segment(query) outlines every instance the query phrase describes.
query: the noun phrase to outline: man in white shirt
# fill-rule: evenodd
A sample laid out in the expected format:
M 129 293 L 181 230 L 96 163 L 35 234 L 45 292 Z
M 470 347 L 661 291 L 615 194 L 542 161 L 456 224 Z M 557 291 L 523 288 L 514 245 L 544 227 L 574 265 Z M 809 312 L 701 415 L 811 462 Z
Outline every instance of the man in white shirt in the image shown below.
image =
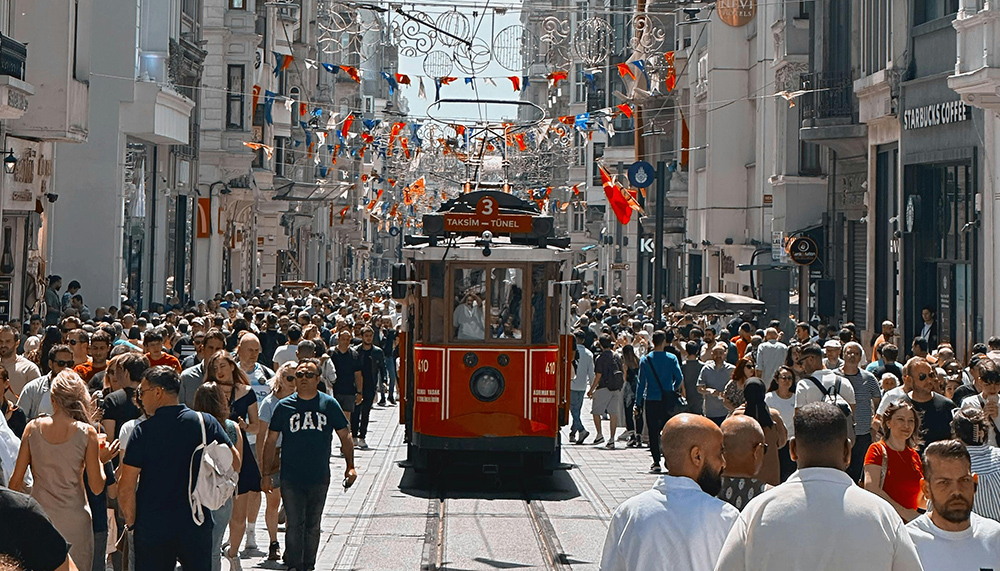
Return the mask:
M 769 385 L 779 367 L 784 364 L 788 350 L 788 346 L 778 340 L 779 336 L 777 329 L 770 327 L 764 333 L 765 340 L 759 346 L 757 350 L 757 364 L 758 374 L 765 384 Z
M 704 417 L 685 413 L 674 416 L 665 425 L 661 435 L 664 462 L 670 475 L 660 476 L 652 489 L 626 500 L 615 510 L 606 536 L 600 568 L 604 571 L 649 571 L 666 570 L 713 571 L 721 547 L 739 512 L 732 506 L 715 497 L 721 489 L 721 474 L 725 467 L 722 431 L 713 423 Z
M 584 343 L 586 336 L 583 331 L 577 330 L 574 334 L 576 341 L 576 349 L 578 353 L 578 358 L 576 366 L 576 373 L 571 383 L 570 399 L 572 420 L 570 436 L 570 442 L 577 443 L 583 443 L 589 434 L 582 423 L 581 414 L 583 402 L 587 391 L 595 375 L 593 352 L 585 347 Z
M 818 402 L 805 405 L 795 415 L 795 436 L 790 442 L 790 452 L 799 469 L 784 483 L 751 500 L 742 511 L 727 538 L 720 555 L 715 571 L 763 570 L 786 571 L 807 569 L 813 571 L 871 570 L 918 571 L 922 569 L 916 550 L 902 521 L 888 502 L 856 485 L 845 472 L 851 457 L 852 444 L 848 436 L 846 419 L 840 409 L 828 403 Z
M 276 370 L 280 368 L 283 363 L 290 361 L 295 361 L 299 342 L 301 338 L 302 331 L 299 325 L 293 324 L 288 329 L 286 335 L 288 340 L 286 344 L 278 347 L 275 351 L 272 358 L 273 362 L 273 369 Z
M 928 570 L 949 569 L 994 569 L 1000 566 L 1000 523 L 972 512 L 978 477 L 972 472 L 970 455 L 960 440 L 945 440 L 931 443 L 924 452 L 922 491 L 934 506 L 934 510 L 916 518 L 906 526 L 924 568 Z
M 26 384 L 40 376 L 40 371 L 36 364 L 16 353 L 18 345 L 18 334 L 16 330 L 8 325 L 0 326 L 0 363 L 7 371 L 10 384 L 9 390 L 18 397 Z M 0 395 L 1 400 L 5 395 Z
M 485 319 L 482 299 L 477 295 L 471 291 L 466 294 L 464 299 L 464 303 L 455 308 L 453 319 L 453 324 L 457 329 L 457 338 L 465 340 L 484 340 L 485 334 Z
M 826 400 L 833 402 L 835 393 L 837 399 L 841 399 L 850 405 L 851 409 L 855 410 L 855 394 L 851 382 L 830 370 L 825 370 L 822 363 L 823 355 L 822 349 L 816 343 L 809 343 L 804 346 L 800 353 L 799 363 L 802 367 L 805 377 L 797 382 L 795 393 L 795 402 L 796 412 L 807 404 Z M 822 384 L 830 398 L 826 397 L 817 382 Z M 838 393 L 836 384 L 839 379 L 841 381 Z

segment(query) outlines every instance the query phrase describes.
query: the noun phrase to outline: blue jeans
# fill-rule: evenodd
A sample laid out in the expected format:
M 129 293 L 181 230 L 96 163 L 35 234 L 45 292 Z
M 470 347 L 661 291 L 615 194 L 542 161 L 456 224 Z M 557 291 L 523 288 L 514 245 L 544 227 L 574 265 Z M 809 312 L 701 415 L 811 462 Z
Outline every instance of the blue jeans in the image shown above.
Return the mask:
M 285 562 L 289 570 L 310 571 L 314 569 L 319 544 L 320 524 L 329 484 L 300 485 L 286 480 L 282 482 L 281 492 L 286 514 Z
M 212 571 L 221 571 L 221 551 L 222 541 L 229 524 L 233 510 L 234 498 L 230 498 L 220 509 L 212 511 L 212 517 L 215 523 L 212 532 Z
M 397 380 L 396 359 L 391 356 L 386 356 L 385 361 L 386 369 L 388 373 L 388 396 L 390 400 L 395 400 L 394 393 L 395 395 L 395 388 Z M 381 390 L 381 400 L 385 401 L 385 392 Z
M 581 418 L 581 413 L 586 391 L 582 391 L 570 390 L 570 400 L 572 420 L 571 431 L 581 432 L 585 430 Z

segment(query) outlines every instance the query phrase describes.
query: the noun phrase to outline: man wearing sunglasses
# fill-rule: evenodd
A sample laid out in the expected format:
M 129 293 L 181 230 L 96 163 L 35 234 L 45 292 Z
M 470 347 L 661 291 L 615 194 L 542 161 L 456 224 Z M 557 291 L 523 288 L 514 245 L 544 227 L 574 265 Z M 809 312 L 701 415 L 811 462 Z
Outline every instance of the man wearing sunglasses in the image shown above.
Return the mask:
M 921 432 L 920 437 L 924 440 L 917 449 L 921 453 L 932 442 L 951 439 L 951 430 L 952 410 L 957 407 L 951 400 L 933 391 L 937 381 L 937 374 L 934 367 L 923 358 L 919 357 L 912 357 L 903 367 L 904 382 L 908 379 L 912 387 L 911 391 L 906 395 L 906 400 L 911 403 L 921 417 Z
M 274 410 L 264 442 L 262 466 L 266 467 L 262 476 L 261 487 L 264 492 L 270 492 L 273 486 L 272 476 L 276 444 L 279 434 L 282 439 L 282 451 L 280 463 L 282 498 L 285 505 L 287 526 L 286 530 L 285 561 L 289 570 L 304 571 L 314 569 L 319 544 L 320 524 L 331 476 L 329 469 L 333 432 L 337 433 L 346 462 L 344 487 L 352 485 L 357 477 L 354 466 L 354 448 L 348 421 L 336 399 L 318 390 L 320 378 L 320 364 L 317 359 L 301 359 L 295 371 L 297 393 L 281 400 Z
M 33 380 L 26 385 L 21 393 L 17 406 L 24 410 L 29 420 L 42 415 L 52 415 L 53 411 L 50 396 L 51 380 L 63 370 L 74 366 L 73 354 L 69 345 L 59 344 L 52 347 L 48 354 L 50 373 Z

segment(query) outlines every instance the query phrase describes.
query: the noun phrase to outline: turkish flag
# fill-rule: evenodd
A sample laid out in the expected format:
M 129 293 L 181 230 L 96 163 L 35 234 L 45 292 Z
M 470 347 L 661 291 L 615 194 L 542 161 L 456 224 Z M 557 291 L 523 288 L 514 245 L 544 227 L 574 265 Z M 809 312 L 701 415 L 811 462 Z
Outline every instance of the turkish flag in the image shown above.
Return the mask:
M 610 206 L 621 224 L 626 225 L 629 223 L 632 212 L 632 208 L 622 192 L 621 188 L 614 184 L 610 175 L 603 166 L 599 166 L 603 187 Z

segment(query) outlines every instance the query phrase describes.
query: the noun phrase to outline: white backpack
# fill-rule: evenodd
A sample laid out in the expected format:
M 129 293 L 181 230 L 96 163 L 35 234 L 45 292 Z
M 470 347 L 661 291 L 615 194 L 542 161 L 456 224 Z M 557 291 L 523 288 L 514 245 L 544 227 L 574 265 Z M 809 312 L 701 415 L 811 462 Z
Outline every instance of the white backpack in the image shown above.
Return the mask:
M 198 451 L 202 451 L 199 474 L 189 497 L 194 522 L 200 526 L 204 521 L 203 507 L 213 511 L 221 508 L 236 492 L 239 475 L 232 465 L 233 455 L 230 447 L 217 442 L 207 443 L 205 423 L 202 413 L 197 413 L 201 429 L 201 442 L 192 455 L 189 471 L 189 478 L 193 479 L 194 461 Z M 189 491 L 192 484 L 189 479 Z

